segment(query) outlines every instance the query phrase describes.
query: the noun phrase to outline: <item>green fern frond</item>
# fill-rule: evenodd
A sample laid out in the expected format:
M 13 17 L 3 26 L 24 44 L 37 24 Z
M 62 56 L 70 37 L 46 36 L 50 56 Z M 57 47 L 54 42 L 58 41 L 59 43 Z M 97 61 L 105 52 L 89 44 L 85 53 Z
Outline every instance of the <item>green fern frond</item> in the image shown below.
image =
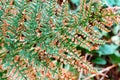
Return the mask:
M 83 69 L 85 73 L 89 74 L 90 73 L 96 73 L 97 71 L 92 66 L 81 54 L 81 50 L 77 50 L 76 46 L 79 46 L 89 51 L 98 49 L 99 45 L 105 43 L 105 40 L 101 40 L 100 38 L 101 32 L 99 31 L 103 31 L 110 32 L 109 28 L 114 22 L 118 20 L 119 16 L 118 14 L 114 13 L 113 9 L 104 8 L 103 10 L 102 5 L 103 7 L 102 3 L 98 3 L 97 1 L 93 1 L 91 0 L 88 2 L 85 0 L 81 0 L 80 5 L 76 11 L 74 11 L 69 8 L 70 3 L 69 1 L 71 0 L 64 0 L 60 3 L 58 1 L 54 0 L 2 0 L 0 3 L 0 12 L 3 12 L 0 16 L 0 46 L 2 46 L 0 51 L 0 59 L 2 59 L 2 65 L 4 70 L 7 70 L 7 77 L 9 78 L 13 78 L 10 80 L 14 80 L 14 78 L 22 80 L 38 80 L 46 78 L 46 77 L 50 79 L 62 79 L 62 77 L 64 69 L 64 65 L 68 64 L 72 66 L 75 70 L 79 71 Z M 65 72 L 70 74 L 69 79 L 73 77 L 75 75 L 73 74 L 72 74 L 67 71 L 65 71 Z M 118 16 L 115 20 L 114 16 Z M 115 21 L 111 22 L 112 18 Z

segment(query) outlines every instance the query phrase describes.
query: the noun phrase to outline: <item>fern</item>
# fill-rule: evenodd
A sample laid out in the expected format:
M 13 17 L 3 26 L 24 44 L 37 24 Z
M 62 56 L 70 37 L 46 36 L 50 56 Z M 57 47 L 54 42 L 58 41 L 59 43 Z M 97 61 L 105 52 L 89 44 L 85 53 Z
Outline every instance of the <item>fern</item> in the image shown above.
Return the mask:
M 64 68 L 64 64 L 65 66 L 68 64 L 70 65 L 79 72 L 83 69 L 86 74 L 93 73 L 97 73 L 97 70 L 92 67 L 91 63 L 89 63 L 81 53 L 82 50 L 77 49 L 78 46 L 89 51 L 98 49 L 100 45 L 105 43 L 105 40 L 100 40 L 101 31 L 104 31 L 109 32 L 110 28 L 113 23 L 118 22 L 120 17 L 117 12 L 115 14 L 116 8 L 102 8 L 103 4 L 99 2 L 90 0 L 89 2 L 85 0 L 81 0 L 80 5 L 76 11 L 71 10 L 69 7 L 70 0 L 64 0 L 60 2 L 55 0 L 2 0 L 0 3 L 0 12 L 3 12 L 0 16 L 0 51 L 0 55 L 2 70 L 7 70 L 6 77 L 10 80 L 16 79 L 16 80 L 20 79 L 21 80 L 38 80 L 46 78 L 46 77 L 50 79 L 61 79 L 64 77 L 71 79 L 73 78 L 74 74 L 68 71 Z M 68 75 L 63 75 L 67 73 Z

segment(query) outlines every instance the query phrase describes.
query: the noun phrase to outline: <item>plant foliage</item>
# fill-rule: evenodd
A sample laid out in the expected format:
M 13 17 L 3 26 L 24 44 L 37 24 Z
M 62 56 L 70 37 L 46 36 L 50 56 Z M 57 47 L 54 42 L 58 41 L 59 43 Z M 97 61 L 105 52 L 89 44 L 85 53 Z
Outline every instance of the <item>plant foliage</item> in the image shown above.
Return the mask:
M 77 5 L 76 11 L 70 9 L 75 6 L 70 4 L 71 0 L 57 0 L 59 1 L 53 0 L 1 0 L 0 3 L 0 54 L 1 66 L 1 70 L 6 71 L 6 75 L 7 79 L 26 80 L 30 79 L 31 80 L 50 79 L 61 79 L 65 78 L 69 79 L 73 78 L 76 79 L 73 74 L 66 69 L 67 66 L 71 66 L 79 72 L 83 69 L 85 74 L 92 73 L 97 73 L 96 69 L 94 69 L 90 63 L 86 60 L 84 56 L 81 55 L 82 51 L 82 49 L 85 49 L 89 51 L 98 49 L 99 45 L 105 43 L 105 40 L 100 40 L 101 31 L 104 31 L 109 32 L 110 30 L 110 26 L 118 22 L 120 17 L 117 13 L 118 8 L 104 8 L 104 5 L 99 1 L 89 0 L 91 1 L 81 0 L 80 2 L 80 6 Z

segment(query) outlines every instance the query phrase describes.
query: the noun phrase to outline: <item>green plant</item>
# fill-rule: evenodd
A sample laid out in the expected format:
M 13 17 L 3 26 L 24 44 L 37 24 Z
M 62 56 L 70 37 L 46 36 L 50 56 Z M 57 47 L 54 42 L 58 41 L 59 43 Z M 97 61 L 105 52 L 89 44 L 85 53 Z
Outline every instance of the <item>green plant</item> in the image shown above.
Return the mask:
M 1 44 L 0 50 L 0 55 L 2 70 L 7 70 L 6 77 L 9 79 L 17 78 L 15 79 L 25 80 L 29 79 L 34 80 L 47 79 L 61 79 L 65 78 L 69 79 L 72 78 L 77 79 L 75 78 L 73 73 L 69 72 L 69 68 L 73 69 L 79 72 L 83 69 L 85 74 L 93 73 L 97 73 L 96 69 L 94 69 L 90 63 L 80 54 L 85 50 L 89 52 L 89 51 L 98 49 L 99 45 L 105 43 L 105 40 L 100 40 L 101 31 L 105 31 L 107 32 L 111 31 L 109 29 L 111 25 L 115 22 L 119 21 L 119 14 L 118 16 L 116 12 L 117 8 L 103 8 L 103 4 L 96 1 L 92 1 L 81 0 L 80 3 L 80 7 L 75 11 L 70 10 L 69 5 L 68 5 L 70 0 L 61 0 L 61 1 L 60 5 L 56 0 L 31 0 L 33 1 L 25 0 L 2 0 L 0 3 L 0 46 Z
M 108 42 L 103 45 L 101 45 L 99 49 L 93 52 L 98 54 L 94 60 L 93 58 L 93 62 L 100 65 L 100 64 L 104 65 L 113 63 L 111 64 L 119 64 L 120 62 L 119 57 L 120 59 L 120 55 L 118 54 L 120 54 L 119 50 L 120 44 L 120 35 L 119 37 L 120 29 L 120 24 L 119 23 L 117 24 L 112 25 L 112 31 L 108 33 L 102 32 L 101 37 L 104 37 Z M 107 6 L 111 6 L 111 7 L 115 6 L 120 6 L 119 4 L 120 2 L 120 0 L 102 0 L 104 4 L 105 2 Z M 107 58 L 107 59 L 104 58 L 108 57 Z

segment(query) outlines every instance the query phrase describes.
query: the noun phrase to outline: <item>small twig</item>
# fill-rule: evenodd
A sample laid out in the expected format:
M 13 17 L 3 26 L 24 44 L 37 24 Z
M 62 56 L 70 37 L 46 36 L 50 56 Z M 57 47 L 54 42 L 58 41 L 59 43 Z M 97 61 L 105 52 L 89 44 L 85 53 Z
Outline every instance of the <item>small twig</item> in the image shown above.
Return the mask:
M 105 76 L 102 76 L 100 80 L 104 80 Z M 105 72 L 105 74 L 109 73 L 107 72 L 109 71 Z
M 103 72 L 109 71 L 111 69 L 117 66 L 116 64 L 113 65 L 108 67 L 100 71 L 96 74 L 94 74 L 84 79 L 85 80 L 91 80 L 89 79 L 95 76 L 100 75 L 102 74 L 103 76 Z

